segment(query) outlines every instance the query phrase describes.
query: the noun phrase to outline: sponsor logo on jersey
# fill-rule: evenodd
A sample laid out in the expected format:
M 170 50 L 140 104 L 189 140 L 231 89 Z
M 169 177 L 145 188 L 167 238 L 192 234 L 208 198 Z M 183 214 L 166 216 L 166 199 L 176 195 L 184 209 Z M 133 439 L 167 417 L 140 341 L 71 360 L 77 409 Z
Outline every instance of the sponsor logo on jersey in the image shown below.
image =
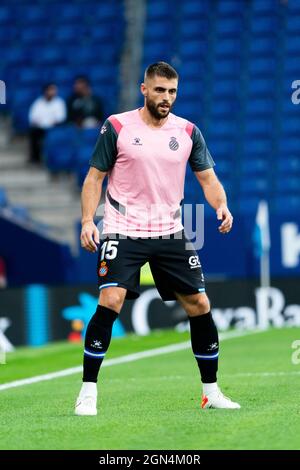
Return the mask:
M 104 124 L 101 128 L 100 133 L 103 134 L 107 131 L 107 128 Z
M 176 137 L 171 137 L 169 144 L 169 148 L 174 151 L 178 150 L 179 146 L 179 144 L 176 139 Z
M 99 269 L 99 276 L 101 276 L 102 277 L 107 275 L 108 269 L 108 268 L 105 261 L 102 261 Z

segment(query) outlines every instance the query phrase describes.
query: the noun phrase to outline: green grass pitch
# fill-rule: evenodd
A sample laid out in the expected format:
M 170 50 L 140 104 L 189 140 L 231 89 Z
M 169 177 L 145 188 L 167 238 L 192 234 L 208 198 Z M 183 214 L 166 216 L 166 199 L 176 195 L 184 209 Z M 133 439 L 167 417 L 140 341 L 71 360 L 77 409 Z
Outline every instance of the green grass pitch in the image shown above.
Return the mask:
M 292 342 L 300 338 L 300 328 L 272 329 L 267 331 L 227 340 L 221 343 L 219 382 L 224 393 L 241 404 L 241 410 L 201 410 L 199 405 L 201 392 L 197 363 L 189 349 L 102 368 L 99 383 L 98 417 L 77 417 L 73 415 L 74 402 L 80 387 L 81 373 L 52 380 L 0 391 L 0 449 L 95 449 L 99 450 L 116 449 L 168 450 L 237 449 L 299 449 L 300 423 L 299 390 L 300 366 L 292 363 Z M 0 384 L 76 366 L 81 363 L 82 345 L 59 343 L 40 348 L 21 348 L 7 356 L 7 365 L 0 365 Z M 171 331 L 160 331 L 145 337 L 129 336 L 113 340 L 107 357 L 111 358 L 188 340 L 188 334 Z

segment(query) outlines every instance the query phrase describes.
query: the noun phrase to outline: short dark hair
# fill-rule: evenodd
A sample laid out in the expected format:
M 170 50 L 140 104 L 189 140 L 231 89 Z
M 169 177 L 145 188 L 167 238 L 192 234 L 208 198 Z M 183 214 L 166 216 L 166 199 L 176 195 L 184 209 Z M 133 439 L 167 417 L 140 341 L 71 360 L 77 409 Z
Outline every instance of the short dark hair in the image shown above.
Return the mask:
M 86 85 L 90 86 L 90 82 L 89 78 L 85 75 L 79 75 L 75 77 L 74 82 L 80 81 L 85 83 Z
M 179 76 L 175 69 L 172 66 L 165 62 L 161 61 L 159 61 L 148 66 L 145 71 L 144 79 L 148 78 L 152 78 L 156 76 L 164 77 L 168 79 L 177 79 L 178 81 Z
M 49 82 L 44 84 L 43 84 L 42 88 L 42 92 L 45 93 L 49 88 L 53 86 L 56 87 L 58 86 L 53 82 Z

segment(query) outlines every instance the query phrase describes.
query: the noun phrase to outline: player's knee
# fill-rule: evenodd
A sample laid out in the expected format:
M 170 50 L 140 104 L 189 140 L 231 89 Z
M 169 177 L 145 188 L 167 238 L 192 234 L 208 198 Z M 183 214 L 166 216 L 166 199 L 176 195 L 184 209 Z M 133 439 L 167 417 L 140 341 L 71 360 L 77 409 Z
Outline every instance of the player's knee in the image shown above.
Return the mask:
M 119 313 L 122 307 L 124 300 L 124 294 L 117 291 L 118 290 L 108 288 L 107 289 L 103 289 L 100 295 L 100 304 L 118 313 Z
M 194 316 L 195 315 L 203 314 L 207 313 L 210 309 L 210 305 L 208 297 L 204 294 L 199 294 L 193 298 L 192 302 L 189 303 L 187 310 L 188 315 Z

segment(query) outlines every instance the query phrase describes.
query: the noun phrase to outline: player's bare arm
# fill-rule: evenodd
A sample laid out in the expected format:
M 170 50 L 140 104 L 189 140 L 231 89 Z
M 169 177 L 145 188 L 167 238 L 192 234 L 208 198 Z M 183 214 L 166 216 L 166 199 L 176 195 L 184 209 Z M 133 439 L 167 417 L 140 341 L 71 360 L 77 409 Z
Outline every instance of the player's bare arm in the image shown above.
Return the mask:
M 82 190 L 81 198 L 82 216 L 81 245 L 84 248 L 88 251 L 93 252 L 97 252 L 97 244 L 99 244 L 99 232 L 95 224 L 93 219 L 99 203 L 101 195 L 103 181 L 107 172 L 103 172 L 91 166 L 85 179 Z
M 207 201 L 216 211 L 217 219 L 223 221 L 219 227 L 219 231 L 224 234 L 229 232 L 231 230 L 233 222 L 233 218 L 227 206 L 227 201 L 226 194 L 222 185 L 218 179 L 216 174 L 212 168 L 200 172 L 198 171 L 195 172 L 196 177 L 200 184 L 203 190 L 205 197 Z

